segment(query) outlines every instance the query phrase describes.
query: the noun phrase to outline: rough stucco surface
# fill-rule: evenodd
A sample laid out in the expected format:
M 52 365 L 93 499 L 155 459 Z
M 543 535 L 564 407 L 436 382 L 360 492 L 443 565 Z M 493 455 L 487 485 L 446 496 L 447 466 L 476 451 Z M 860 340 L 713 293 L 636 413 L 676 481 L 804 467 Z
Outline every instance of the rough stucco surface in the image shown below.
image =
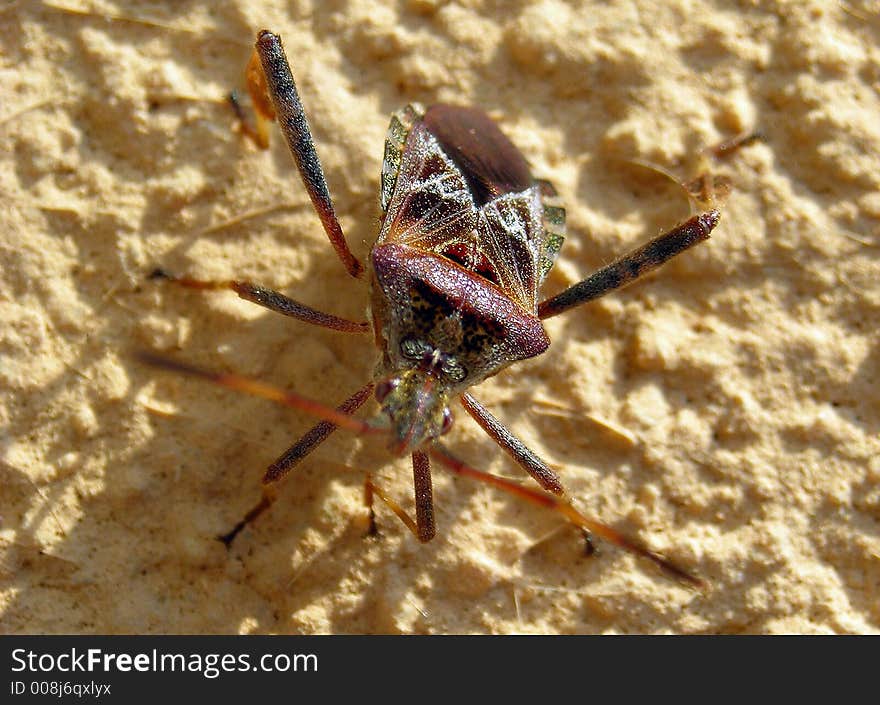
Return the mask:
M 20 0 L 0 6 L 0 429 L 0 629 L 4 632 L 272 632 L 533 633 L 880 632 L 880 51 L 880 10 L 876 2 L 493 2 L 97 2 Z M 643 161 L 683 178 L 695 175 L 703 147 L 756 126 L 766 137 L 712 168 L 734 183 L 713 239 L 626 290 L 547 322 L 551 351 L 482 385 L 475 394 L 558 471 L 580 507 L 697 570 L 712 587 L 703 594 L 681 587 L 645 563 L 603 543 L 594 558 L 583 557 L 581 538 L 556 515 L 435 469 L 439 537 L 423 547 L 380 505 L 381 540 L 364 540 L 363 476 L 369 469 L 389 494 L 412 507 L 410 469 L 377 443 L 337 433 L 283 486 L 279 503 L 227 551 L 212 537 L 231 527 L 258 498 L 260 474 L 311 422 L 298 412 L 137 365 L 129 352 L 152 348 L 216 370 L 235 370 L 336 404 L 369 378 L 376 357 L 370 341 L 289 321 L 224 293 L 209 296 L 145 281 L 155 264 L 202 278 L 249 278 L 346 317 L 363 318 L 368 286 L 347 277 L 328 245 L 278 134 L 264 153 L 240 136 L 223 94 L 241 83 L 253 36 L 263 26 L 283 34 L 342 223 L 356 254 L 364 259 L 376 231 L 378 175 L 388 114 L 408 101 L 475 103 L 492 112 L 540 175 L 552 178 L 568 206 L 570 236 L 545 289 L 552 293 L 690 214 L 682 190 Z M 461 411 L 449 442 L 460 456 L 484 469 L 515 478 L 523 475 Z

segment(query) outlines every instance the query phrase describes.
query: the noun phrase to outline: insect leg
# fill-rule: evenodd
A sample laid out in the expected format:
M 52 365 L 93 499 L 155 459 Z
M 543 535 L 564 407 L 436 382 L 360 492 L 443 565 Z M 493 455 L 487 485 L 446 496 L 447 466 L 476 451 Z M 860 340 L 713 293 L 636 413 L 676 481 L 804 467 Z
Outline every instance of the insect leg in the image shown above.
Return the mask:
M 369 526 L 367 536 L 375 537 L 379 535 L 374 506 L 374 492 L 379 489 L 372 483 L 372 474 L 368 471 L 365 476 L 364 487 L 364 505 L 368 508 Z M 398 505 L 389 505 L 391 507 L 398 506 L 403 515 L 398 514 L 409 528 L 411 520 L 409 518 Z M 402 519 L 404 515 L 407 519 Z
M 467 392 L 460 397 L 461 404 L 464 408 L 494 441 L 504 450 L 525 470 L 535 479 L 542 488 L 560 496 L 564 493 L 564 489 L 558 476 L 533 452 L 518 438 Z
M 307 323 L 343 332 L 368 332 L 369 323 L 352 321 L 319 311 L 296 301 L 280 293 L 249 282 L 232 280 L 224 281 L 208 281 L 176 276 L 157 268 L 150 275 L 150 279 L 161 279 L 172 282 L 182 287 L 201 290 L 217 290 L 228 289 L 235 292 L 242 298 L 271 310 Z
M 255 113 L 255 124 L 251 125 L 245 114 L 239 101 L 237 92 L 233 90 L 228 97 L 231 105 L 238 119 L 243 133 L 248 137 L 261 149 L 269 149 L 269 123 L 275 119 L 275 112 L 269 97 L 264 74 L 262 69 L 259 55 L 255 49 L 252 53 L 245 72 L 247 87 Z
M 416 537 L 419 537 L 419 529 L 416 523 L 399 504 L 387 495 L 373 482 L 371 473 L 367 473 L 364 488 L 364 501 L 369 510 L 369 521 L 370 521 L 368 534 L 372 536 L 378 535 L 378 528 L 375 515 L 374 505 L 374 496 L 378 496 L 395 514 Z
M 417 534 L 419 541 L 426 543 L 432 540 L 436 534 L 430 461 L 428 455 L 422 451 L 414 451 L 412 455 L 415 504 L 416 504 Z
M 457 475 L 469 477 L 502 490 L 536 505 L 545 507 L 559 513 L 574 525 L 653 562 L 669 575 L 693 587 L 700 588 L 704 587 L 703 581 L 694 575 L 648 547 L 638 540 L 628 537 L 610 526 L 589 518 L 578 512 L 565 496 L 557 496 L 524 486 L 514 481 L 477 470 L 460 461 L 438 445 L 434 445 L 427 453 L 433 458 Z
M 301 461 L 321 444 L 339 426 L 329 421 L 321 421 L 313 427 L 268 467 L 262 481 L 265 485 L 276 482 L 282 478 Z M 371 382 L 358 391 L 339 406 L 336 410 L 348 414 L 352 414 L 363 405 L 370 395 L 375 385 Z
M 378 496 L 398 517 L 420 542 L 426 543 L 432 540 L 436 533 L 430 467 L 430 461 L 427 454 L 422 451 L 415 451 L 412 455 L 416 511 L 415 522 L 402 507 L 382 491 L 372 480 L 372 475 L 367 473 L 364 488 L 364 501 L 369 510 L 369 535 L 378 535 L 378 530 L 373 504 L 374 496 Z
M 694 217 L 627 254 L 555 296 L 540 303 L 538 307 L 538 317 L 545 319 L 587 302 L 601 297 L 612 291 L 627 285 L 689 248 L 707 239 L 720 219 L 720 213 L 716 210 L 711 210 Z
M 272 485 L 286 475 L 291 469 L 316 448 L 338 427 L 329 421 L 322 421 L 313 427 L 269 467 L 263 479 L 263 493 L 260 500 L 229 532 L 218 537 L 228 548 L 237 535 L 248 525 L 252 523 L 274 503 L 277 495 Z M 369 383 L 337 407 L 337 411 L 349 414 L 354 413 L 369 397 L 374 384 Z
M 274 503 L 276 496 L 275 488 L 268 488 L 264 487 L 260 501 L 246 513 L 244 517 L 226 534 L 218 535 L 217 539 L 223 543 L 228 549 L 236 537 L 246 526 L 254 521 L 268 509 Z
M 765 138 L 764 134 L 759 130 L 752 129 L 741 132 L 730 138 L 726 139 L 707 148 L 704 152 L 709 155 L 717 159 L 722 159 L 734 153 L 743 147 Z
M 269 134 L 268 125 L 269 121 L 264 116 L 260 114 L 259 110 L 255 110 L 255 119 L 254 124 L 251 123 L 241 103 L 238 91 L 232 89 L 227 97 L 230 105 L 238 121 L 240 131 L 253 142 L 259 148 L 264 150 L 269 148 Z M 254 91 L 249 91 L 252 95 Z M 255 105 L 257 101 L 253 101 Z
M 253 77 L 258 71 L 252 59 L 248 69 L 248 82 L 252 95 L 268 96 L 271 101 L 272 114 L 277 115 L 279 123 L 306 189 L 333 247 L 349 273 L 356 278 L 362 274 L 363 267 L 350 251 L 335 213 L 331 197 L 293 76 L 279 36 L 263 29 L 258 35 L 254 52 L 259 58 L 261 74 Z M 258 115 L 269 104 L 255 97 Z M 271 117 L 266 112 L 263 117 Z
M 743 147 L 763 138 L 762 134 L 755 130 L 745 131 L 711 146 L 702 151 L 696 177 L 682 184 L 682 186 L 691 198 L 702 208 L 710 208 L 723 201 L 729 194 L 731 190 L 731 183 L 729 178 L 713 173 L 713 160 L 721 160 L 735 153 Z

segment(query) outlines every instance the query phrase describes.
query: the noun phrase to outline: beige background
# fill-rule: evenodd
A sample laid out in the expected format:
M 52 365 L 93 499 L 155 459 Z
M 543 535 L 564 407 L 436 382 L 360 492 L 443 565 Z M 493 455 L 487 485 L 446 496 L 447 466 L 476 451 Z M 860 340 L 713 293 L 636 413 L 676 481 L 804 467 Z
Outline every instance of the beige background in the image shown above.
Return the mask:
M 880 347 L 877 326 L 880 309 L 880 8 L 876 2 L 492 2 L 102 2 L 5 0 L 0 10 L 0 395 L 0 629 L 5 632 L 880 632 Z M 678 586 L 645 563 L 602 543 L 595 558 L 583 558 L 579 536 L 554 515 L 482 486 L 435 471 L 439 537 L 423 547 L 381 506 L 381 541 L 365 541 L 361 488 L 365 470 L 374 470 L 385 489 L 410 508 L 410 470 L 377 444 L 338 433 L 284 486 L 280 502 L 227 552 L 212 536 L 231 527 L 258 497 L 262 469 L 311 424 L 302 414 L 137 365 L 129 351 L 154 348 L 216 370 L 236 370 L 336 404 L 370 376 L 375 353 L 368 340 L 307 327 L 222 294 L 207 296 L 145 281 L 154 265 L 207 278 L 251 278 L 343 316 L 363 317 L 367 286 L 349 279 L 333 255 L 280 139 L 262 153 L 238 135 L 224 93 L 239 85 L 255 31 L 264 26 L 283 34 L 341 219 L 356 255 L 365 259 L 376 230 L 378 174 L 388 114 L 410 100 L 473 103 L 491 110 L 540 175 L 552 178 L 568 205 L 570 236 L 546 289 L 552 293 L 689 214 L 687 201 L 671 180 L 633 161 L 649 162 L 682 178 L 694 174 L 702 147 L 756 126 L 767 138 L 714 168 L 735 184 L 713 239 L 626 291 L 546 323 L 554 344 L 546 355 L 508 370 L 474 392 L 557 469 L 583 510 L 640 537 L 706 577 L 712 589 L 703 595 Z M 461 412 L 449 443 L 462 457 L 492 473 L 523 476 Z

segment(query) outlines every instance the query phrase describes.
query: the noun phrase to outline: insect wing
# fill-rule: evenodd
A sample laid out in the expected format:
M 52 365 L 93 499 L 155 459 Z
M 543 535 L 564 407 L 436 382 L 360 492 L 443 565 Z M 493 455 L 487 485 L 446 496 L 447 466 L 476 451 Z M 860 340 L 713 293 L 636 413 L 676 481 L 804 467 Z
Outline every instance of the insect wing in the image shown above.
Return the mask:
M 489 116 L 478 108 L 440 104 L 429 107 L 424 116 L 424 124 L 446 154 L 456 165 L 466 180 L 475 205 L 479 208 L 505 194 L 522 192 L 532 186 L 534 181 L 525 158 Z
M 532 314 L 536 313 L 541 249 L 543 244 L 540 195 L 537 186 L 532 186 L 524 192 L 504 195 L 484 205 L 480 212 L 477 234 L 478 247 L 494 265 L 498 284 L 525 310 Z
M 426 109 L 418 103 L 411 103 L 404 108 L 393 113 L 386 136 L 381 176 L 380 193 L 380 206 L 383 219 L 391 200 L 400 170 L 401 162 L 406 140 L 413 126 L 423 118 Z
M 437 105 L 420 114 L 419 106 L 409 106 L 393 116 L 386 143 L 382 180 L 383 226 L 376 244 L 395 242 L 440 255 L 498 286 L 525 311 L 535 314 L 538 291 L 558 252 L 564 231 L 564 210 L 545 204 L 543 199 L 555 194 L 547 183 L 534 181 L 521 154 L 484 112 L 471 108 Z
M 445 248 L 463 234 L 469 233 L 475 228 L 478 215 L 464 177 L 427 129 L 423 121 L 410 129 L 403 151 L 393 193 L 389 202 L 377 243 L 395 242 L 430 252 L 442 253 Z

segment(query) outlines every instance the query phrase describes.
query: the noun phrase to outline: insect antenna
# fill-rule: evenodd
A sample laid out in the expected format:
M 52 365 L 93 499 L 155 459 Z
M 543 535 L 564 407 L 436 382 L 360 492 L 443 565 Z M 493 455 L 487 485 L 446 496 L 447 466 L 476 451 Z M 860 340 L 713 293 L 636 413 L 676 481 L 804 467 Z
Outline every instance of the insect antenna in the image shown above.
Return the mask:
M 324 420 L 314 426 L 267 468 L 262 481 L 263 485 L 269 485 L 277 482 L 287 475 L 296 465 L 326 440 L 328 436 L 337 429 L 337 424 L 330 421 Z M 336 411 L 351 415 L 362 406 L 370 396 L 375 386 L 371 381 L 336 408 Z
M 213 372 L 154 353 L 141 351 L 134 354 L 136 358 L 143 363 L 154 367 L 203 379 L 217 385 L 269 400 L 301 411 L 357 434 L 388 434 L 388 429 L 360 419 L 337 409 L 300 395 L 248 377 L 232 373 L 223 373 Z

